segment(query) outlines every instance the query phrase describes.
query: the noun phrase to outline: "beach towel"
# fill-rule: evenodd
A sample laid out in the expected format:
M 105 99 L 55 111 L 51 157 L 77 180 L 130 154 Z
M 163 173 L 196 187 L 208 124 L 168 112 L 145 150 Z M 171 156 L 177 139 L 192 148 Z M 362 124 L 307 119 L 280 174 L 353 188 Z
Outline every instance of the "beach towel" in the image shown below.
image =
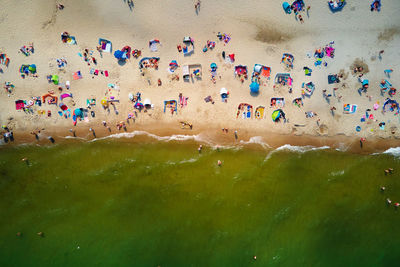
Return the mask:
M 212 101 L 212 97 L 210 96 L 208 96 L 204 98 L 204 101 L 207 103 Z
M 179 99 L 179 103 L 181 107 L 183 107 L 187 105 L 187 99 L 189 98 L 182 96 L 180 96 Z
M 24 108 L 25 106 L 25 101 L 23 100 L 18 100 L 16 101 L 15 102 L 16 106 L 16 110 L 20 110 Z
M 357 109 L 357 105 L 353 104 L 344 104 L 343 109 L 343 113 L 346 114 L 353 114 L 355 113 Z
M 82 79 L 82 76 L 80 71 L 78 71 L 73 74 L 73 79 L 75 80 Z

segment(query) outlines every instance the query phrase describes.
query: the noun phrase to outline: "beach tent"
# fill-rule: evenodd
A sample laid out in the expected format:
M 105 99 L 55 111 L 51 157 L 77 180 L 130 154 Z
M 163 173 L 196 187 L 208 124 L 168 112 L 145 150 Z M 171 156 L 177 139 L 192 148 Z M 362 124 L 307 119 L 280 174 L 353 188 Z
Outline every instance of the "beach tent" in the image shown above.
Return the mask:
M 386 112 L 388 108 L 391 112 L 396 111 L 396 113 L 398 113 L 400 112 L 400 108 L 399 103 L 395 100 L 394 100 L 387 98 L 383 106 L 383 111 Z
M 239 115 L 242 115 L 243 120 L 244 119 L 248 118 L 252 118 L 253 110 L 253 106 L 249 104 L 245 103 L 240 103 L 238 107 L 237 117 L 238 119 Z
M 340 81 L 337 75 L 328 75 L 328 84 L 339 83 Z
M 194 51 L 194 41 L 191 37 L 187 36 L 185 38 L 184 36 L 183 43 L 184 43 L 183 50 L 184 56 L 188 56 L 192 54 Z
M 99 38 L 99 45 L 100 45 L 103 52 L 111 53 L 112 51 L 112 45 L 111 41 L 109 41 L 105 39 Z
M 253 69 L 252 78 L 252 82 L 257 82 L 258 84 L 260 76 L 265 77 L 269 80 L 270 78 L 271 72 L 271 68 L 266 66 L 264 66 L 260 64 L 255 64 L 255 65 Z
M 256 82 L 252 82 L 250 85 L 250 89 L 251 93 L 254 93 L 255 94 L 259 92 L 259 84 Z
M 281 63 L 284 63 L 285 64 L 287 68 L 293 68 L 294 56 L 288 53 L 284 53 L 282 57 Z
M 187 65 L 183 65 L 182 70 L 183 77 L 184 81 L 190 81 L 191 74 L 193 74 L 194 77 L 198 79 L 201 79 L 202 75 L 202 68 L 201 64 L 191 64 Z
M 177 113 L 177 101 L 175 100 L 166 100 L 168 101 L 164 101 L 164 113 L 165 113 L 167 108 L 171 110 L 172 112 L 173 114 L 173 112 Z
M 279 122 L 281 118 L 285 119 L 285 113 L 281 110 L 283 109 L 278 109 L 274 111 L 273 112 L 271 116 L 273 121 L 275 122 Z
M 255 118 L 258 119 L 262 119 L 264 118 L 264 114 L 265 108 L 264 106 L 260 106 L 256 108 L 255 114 Z
M 189 80 L 190 78 L 189 65 L 184 65 L 182 69 L 183 79 L 185 80 Z
M 304 88 L 304 92 L 306 96 L 310 97 L 313 93 L 315 89 L 315 85 L 311 82 L 310 82 L 306 84 L 304 83 L 302 84 L 302 88 Z
M 149 47 L 152 52 L 154 52 L 158 51 L 158 47 L 159 43 L 161 45 L 160 41 L 157 39 L 152 39 L 154 40 L 150 40 L 149 43 Z
M 273 97 L 272 99 L 271 97 L 270 106 L 273 107 L 279 107 L 283 108 L 285 105 L 285 101 L 283 97 Z
M 293 81 L 289 73 L 277 73 L 274 80 L 275 84 L 286 85 L 291 86 Z
M 161 59 L 158 57 L 145 57 L 143 58 L 139 61 L 139 68 L 141 69 L 145 67 L 144 63 L 146 62 L 150 62 L 150 60 L 153 60 L 157 62 Z

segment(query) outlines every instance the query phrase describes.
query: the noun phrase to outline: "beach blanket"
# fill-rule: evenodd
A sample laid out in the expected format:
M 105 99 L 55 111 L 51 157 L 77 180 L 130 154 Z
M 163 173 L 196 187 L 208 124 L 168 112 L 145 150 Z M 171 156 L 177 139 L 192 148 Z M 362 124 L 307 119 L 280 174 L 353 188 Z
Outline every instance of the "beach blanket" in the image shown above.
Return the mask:
M 24 108 L 25 106 L 25 101 L 23 100 L 18 100 L 16 101 L 15 102 L 16 106 L 16 110 L 20 110 Z
M 78 72 L 73 73 L 73 79 L 75 80 L 82 79 L 82 76 L 80 71 L 76 71 Z
M 357 105 L 353 104 L 344 104 L 343 109 L 343 113 L 346 114 L 353 114 L 355 113 L 357 109 Z
M 204 98 L 204 100 L 206 103 L 211 102 L 212 102 L 212 97 L 210 96 L 208 96 Z
M 187 103 L 188 97 L 184 97 L 182 94 L 180 97 L 179 95 L 179 103 L 181 107 L 183 107 L 187 105 Z

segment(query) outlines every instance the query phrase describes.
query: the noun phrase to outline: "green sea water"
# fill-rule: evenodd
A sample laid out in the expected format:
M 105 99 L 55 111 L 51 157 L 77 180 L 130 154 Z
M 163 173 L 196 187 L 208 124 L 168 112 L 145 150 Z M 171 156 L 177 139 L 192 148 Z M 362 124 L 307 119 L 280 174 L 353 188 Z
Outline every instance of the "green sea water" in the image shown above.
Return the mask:
M 217 150 L 206 146 L 199 155 L 196 142 L 157 142 L 146 140 L 121 139 L 92 142 L 75 142 L 46 146 L 27 145 L 0 148 L 0 266 L 398 266 L 400 261 L 400 210 L 386 204 L 386 197 L 400 202 L 400 161 L 392 155 L 359 155 L 327 149 L 301 153 L 286 150 L 278 151 L 256 147 Z M 395 168 L 394 174 L 385 176 L 383 170 L 389 167 Z M 29 159 L 28 165 L 20 160 L 25 157 Z M 380 192 L 380 186 L 386 186 L 386 192 Z M 223 162 L 221 167 L 216 166 L 219 159 Z M 37 236 L 37 232 L 44 232 L 44 237 Z M 15 236 L 20 231 L 22 236 Z

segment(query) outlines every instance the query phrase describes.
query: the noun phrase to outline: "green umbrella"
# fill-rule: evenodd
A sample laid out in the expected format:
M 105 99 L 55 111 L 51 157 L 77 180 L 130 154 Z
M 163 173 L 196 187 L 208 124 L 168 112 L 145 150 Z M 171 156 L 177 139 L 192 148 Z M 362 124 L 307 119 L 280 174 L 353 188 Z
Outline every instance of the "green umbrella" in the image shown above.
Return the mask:
M 274 122 L 278 120 L 280 118 L 281 114 L 281 110 L 279 109 L 274 111 L 273 110 L 272 117 L 272 118 Z
M 58 75 L 52 75 L 52 78 L 51 79 L 54 84 L 57 85 L 59 84 L 59 79 Z
M 30 68 L 28 68 L 31 73 L 36 73 L 36 66 L 37 65 L 33 64 L 28 67 Z

